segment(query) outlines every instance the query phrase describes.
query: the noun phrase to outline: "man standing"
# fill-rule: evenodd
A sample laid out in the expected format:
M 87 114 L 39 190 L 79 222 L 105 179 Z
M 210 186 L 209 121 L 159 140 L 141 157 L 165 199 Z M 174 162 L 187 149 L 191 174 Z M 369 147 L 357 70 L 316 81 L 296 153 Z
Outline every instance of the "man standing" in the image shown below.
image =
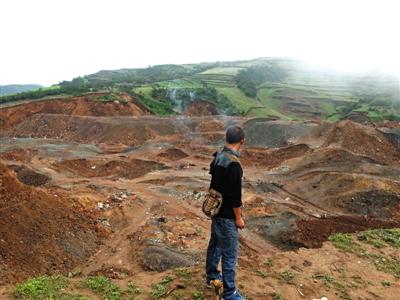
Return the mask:
M 214 153 L 214 159 L 210 166 L 210 173 L 212 177 L 210 187 L 222 194 L 223 199 L 221 207 L 217 215 L 212 218 L 211 235 L 207 251 L 206 270 L 206 282 L 209 287 L 214 279 L 218 279 L 223 281 L 223 300 L 237 300 L 244 299 L 236 289 L 235 276 L 238 252 L 238 244 L 239 236 L 238 229 L 243 229 L 245 225 L 242 218 L 241 209 L 242 203 L 241 196 L 241 179 L 243 175 L 243 171 L 239 159 L 239 151 L 244 142 L 244 131 L 238 126 L 230 126 L 226 132 L 226 144 L 222 151 Z M 221 258 L 222 264 L 222 277 L 218 269 L 218 265 Z

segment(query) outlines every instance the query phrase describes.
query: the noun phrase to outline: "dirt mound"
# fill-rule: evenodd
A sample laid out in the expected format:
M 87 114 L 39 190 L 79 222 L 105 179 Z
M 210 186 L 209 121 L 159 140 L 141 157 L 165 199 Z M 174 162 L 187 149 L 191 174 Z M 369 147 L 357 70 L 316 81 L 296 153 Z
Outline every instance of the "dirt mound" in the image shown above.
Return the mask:
M 151 271 L 155 271 L 162 272 L 173 268 L 186 267 L 193 266 L 195 263 L 189 256 L 176 250 L 165 247 L 157 246 L 149 246 L 143 250 L 141 257 L 141 264 L 144 270 Z
M 18 180 L 26 185 L 34 186 L 38 186 L 43 185 L 49 182 L 51 179 L 49 176 L 39 173 L 25 166 L 16 166 L 14 165 L 9 167 L 16 172 Z
M 324 133 L 324 141 L 321 147 L 340 148 L 345 149 L 358 155 L 369 157 L 384 164 L 390 164 L 394 163 L 398 165 L 400 164 L 400 149 L 394 146 L 393 144 L 385 135 L 374 128 L 346 120 L 334 124 Z
M 294 224 L 297 218 L 297 216 L 291 213 L 286 212 L 282 212 L 273 216 L 253 217 L 248 217 L 246 223 L 247 227 L 258 234 L 263 238 L 277 246 L 287 249 L 298 248 L 297 243 L 282 239 L 285 233 L 290 231 Z
M 4 160 L 18 161 L 26 163 L 30 162 L 36 151 L 28 150 L 30 149 L 25 149 L 18 147 L 19 148 L 7 150 L 3 152 L 0 153 L 0 158 Z
M 217 107 L 213 104 L 207 101 L 201 100 L 196 100 L 186 105 L 185 109 L 184 114 L 190 116 L 206 116 L 217 115 L 218 113 Z
M 284 185 L 284 189 L 290 193 L 321 207 L 328 211 L 343 214 L 350 214 L 361 215 L 370 214 L 373 216 L 385 218 L 389 217 L 393 217 L 400 212 L 399 208 L 400 200 L 400 182 L 383 177 L 352 173 L 347 173 L 339 167 L 337 171 L 312 170 L 306 171 L 300 176 L 293 177 L 289 175 L 289 179 Z M 392 175 L 397 179 L 400 173 L 398 171 Z M 349 170 L 354 171 L 355 167 L 350 165 Z M 332 167 L 338 167 L 334 163 Z
M 297 228 L 292 231 L 285 234 L 283 239 L 292 244 L 298 244 L 310 248 L 314 248 L 321 247 L 323 242 L 327 240 L 332 235 L 336 233 L 351 233 L 359 231 L 377 228 L 394 228 L 400 226 L 400 222 L 389 220 L 385 220 L 352 216 L 342 216 L 338 217 L 334 217 L 322 219 L 297 220 L 295 223 Z
M 79 96 L 66 98 L 57 98 L 36 102 L 32 102 L 11 107 L 1 109 L 0 114 L 0 120 L 2 120 L 3 128 L 6 130 L 20 123 L 25 119 L 32 115 L 41 113 L 86 116 L 140 116 L 150 113 L 139 101 L 127 94 L 123 93 L 90 93 Z
M 52 164 L 55 169 L 63 172 L 68 171 L 74 174 L 85 177 L 103 177 L 120 178 L 133 179 L 144 175 L 150 172 L 166 168 L 163 164 L 156 162 L 137 159 L 124 160 L 118 161 L 114 160 L 110 161 L 81 159 L 75 159 L 71 160 L 65 160 Z
M 224 123 L 220 121 L 214 120 L 205 120 L 207 121 L 203 121 L 196 127 L 196 131 L 199 132 L 206 132 L 223 131 L 225 127 Z
M 190 156 L 183 151 L 179 149 L 175 148 L 170 148 L 166 150 L 165 151 L 158 154 L 157 157 L 168 161 L 176 161 L 187 157 Z
M 306 155 L 292 167 L 291 173 L 298 173 L 307 171 L 311 171 L 313 169 L 329 168 L 332 170 L 339 170 L 343 172 L 350 172 L 355 171 L 355 168 L 363 163 L 370 163 L 374 164 L 378 162 L 368 157 L 356 155 L 350 152 L 343 149 L 324 148 L 320 148 L 313 151 L 305 152 Z
M 310 124 L 276 121 L 270 121 L 260 118 L 250 120 L 244 123 L 243 127 L 246 135 L 246 144 L 252 146 L 263 146 L 275 148 L 286 146 L 294 143 L 301 137 L 307 134 L 316 124 Z
M 161 135 L 170 135 L 179 133 L 182 129 L 175 124 L 173 119 L 159 118 L 137 118 L 123 117 L 103 118 L 72 116 L 48 114 L 37 114 L 28 118 L 7 134 L 10 136 L 19 137 L 33 137 L 59 139 L 78 142 L 79 143 L 110 143 L 130 145 L 139 145 L 150 139 L 156 138 Z
M 21 184 L 11 172 L 0 162 L 0 266 L 0 285 L 9 282 L 14 282 L 33 275 L 69 271 L 76 265 L 84 261 L 95 252 L 99 239 L 93 220 L 78 204 L 55 193 L 51 194 L 43 190 Z
M 278 166 L 288 159 L 299 157 L 308 153 L 312 151 L 307 145 L 303 144 L 296 145 L 290 146 L 275 150 L 268 150 L 261 148 L 253 148 L 245 149 L 241 151 L 241 161 L 246 165 L 255 165 L 272 168 Z

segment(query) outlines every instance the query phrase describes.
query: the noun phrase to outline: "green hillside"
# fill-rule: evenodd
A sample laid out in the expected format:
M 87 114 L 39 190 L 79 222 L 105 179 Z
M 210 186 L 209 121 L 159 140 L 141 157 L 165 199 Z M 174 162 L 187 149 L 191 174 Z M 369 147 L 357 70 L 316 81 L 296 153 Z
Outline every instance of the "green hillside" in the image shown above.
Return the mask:
M 387 119 L 400 121 L 400 102 L 399 79 L 379 74 L 370 74 L 366 75 L 341 73 L 313 68 L 293 59 L 262 59 L 244 61 L 207 63 L 178 65 L 162 65 L 139 69 L 127 69 L 104 71 L 62 82 L 58 85 L 48 89 L 0 97 L 0 102 L 15 101 L 25 99 L 35 99 L 59 94 L 74 95 L 91 91 L 122 91 L 134 95 L 154 113 L 166 115 L 180 113 L 189 102 L 200 99 L 214 103 L 222 114 L 252 116 L 288 120 L 324 119 L 333 121 L 345 118 L 350 114 L 359 113 L 375 121 Z

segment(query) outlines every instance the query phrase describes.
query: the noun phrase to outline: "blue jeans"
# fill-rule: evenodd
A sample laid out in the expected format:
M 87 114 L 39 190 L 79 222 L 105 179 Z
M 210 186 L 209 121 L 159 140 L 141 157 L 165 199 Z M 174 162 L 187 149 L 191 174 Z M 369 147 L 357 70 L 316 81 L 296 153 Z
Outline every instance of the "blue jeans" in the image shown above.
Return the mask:
M 235 280 L 235 273 L 237 261 L 238 249 L 238 243 L 239 233 L 234 219 L 230 219 L 215 217 L 212 219 L 211 232 L 211 236 L 207 250 L 206 271 L 207 280 L 219 279 L 221 277 L 217 268 L 221 258 L 222 262 L 223 294 L 223 298 L 228 298 L 236 291 Z

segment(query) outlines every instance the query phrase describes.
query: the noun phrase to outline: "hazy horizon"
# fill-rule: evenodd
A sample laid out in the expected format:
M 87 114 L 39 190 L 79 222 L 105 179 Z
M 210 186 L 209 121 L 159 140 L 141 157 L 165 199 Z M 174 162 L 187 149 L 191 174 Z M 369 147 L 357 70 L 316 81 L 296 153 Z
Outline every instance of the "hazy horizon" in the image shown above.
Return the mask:
M 344 71 L 360 71 L 374 69 L 400 74 L 400 43 L 397 38 L 400 21 L 397 15 L 399 4 L 395 1 L 319 1 L 313 0 L 301 1 L 248 1 L 244 3 L 237 1 L 206 1 L 190 3 L 176 0 L 167 2 L 154 0 L 141 3 L 120 0 L 114 1 L 61 1 L 40 0 L 35 2 L 22 0 L 18 1 L 4 0 L 0 4 L 0 8 L 3 13 L 0 23 L 2 29 L 3 45 L 0 49 L 1 64 L 0 73 L 0 85 L 11 84 L 40 84 L 46 86 L 102 70 L 144 67 L 149 65 L 195 63 L 203 62 L 244 60 L 262 57 L 291 57 L 304 60 L 312 65 L 332 68 Z

